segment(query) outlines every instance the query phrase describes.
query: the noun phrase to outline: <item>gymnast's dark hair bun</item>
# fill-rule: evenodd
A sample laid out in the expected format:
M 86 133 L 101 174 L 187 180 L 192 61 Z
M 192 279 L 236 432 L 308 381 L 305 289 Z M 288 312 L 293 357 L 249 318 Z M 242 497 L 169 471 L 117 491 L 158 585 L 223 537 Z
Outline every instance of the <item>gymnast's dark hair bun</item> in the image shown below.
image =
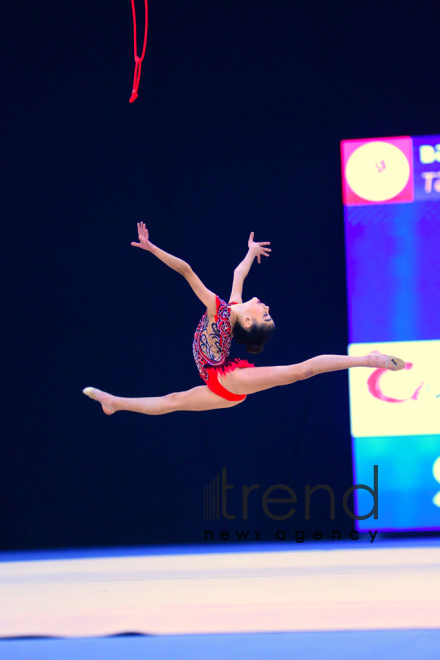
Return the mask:
M 237 320 L 232 330 L 234 339 L 239 343 L 237 344 L 246 345 L 248 352 L 254 354 L 261 353 L 264 348 L 263 344 L 270 339 L 274 331 L 274 324 L 259 324 L 255 323 L 249 328 L 244 328 L 238 320 Z
M 264 346 L 261 344 L 249 344 L 251 345 L 247 345 L 247 352 L 252 354 L 256 354 L 260 353 L 264 350 Z

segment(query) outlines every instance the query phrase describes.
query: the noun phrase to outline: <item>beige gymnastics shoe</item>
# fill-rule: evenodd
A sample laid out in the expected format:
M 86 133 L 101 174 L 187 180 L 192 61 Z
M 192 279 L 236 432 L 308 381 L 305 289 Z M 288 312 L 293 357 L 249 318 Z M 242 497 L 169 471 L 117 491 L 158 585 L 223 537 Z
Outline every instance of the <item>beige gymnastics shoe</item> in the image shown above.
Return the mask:
M 387 358 L 386 361 L 385 367 L 381 367 L 393 371 L 398 371 L 404 369 L 406 365 L 405 361 L 395 356 L 391 355 L 386 356 L 378 351 L 371 351 L 370 354 L 382 356 Z
M 98 399 L 98 395 L 102 393 L 99 389 L 91 387 L 87 387 L 82 390 L 85 395 L 101 404 L 105 414 L 110 415 L 114 413 L 115 411 Z
M 98 401 L 97 395 L 100 391 L 95 388 L 91 387 L 87 387 L 82 390 L 83 394 L 84 394 L 94 400 Z
M 404 369 L 406 365 L 405 361 L 395 356 L 389 355 L 391 356 L 387 356 L 386 368 L 394 371 L 398 371 Z M 392 366 L 389 366 L 389 362 Z

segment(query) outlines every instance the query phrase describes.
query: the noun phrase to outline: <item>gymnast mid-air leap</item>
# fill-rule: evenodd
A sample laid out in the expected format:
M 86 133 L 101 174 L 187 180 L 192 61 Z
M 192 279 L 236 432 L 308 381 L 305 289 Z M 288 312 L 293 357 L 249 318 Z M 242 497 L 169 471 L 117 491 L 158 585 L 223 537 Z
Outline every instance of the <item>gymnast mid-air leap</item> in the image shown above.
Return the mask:
M 268 242 L 254 242 L 254 233 L 250 234 L 247 255 L 235 270 L 231 294 L 228 304 L 206 287 L 186 262 L 161 250 L 150 242 L 149 235 L 144 223 L 138 223 L 139 242 L 130 244 L 151 253 L 185 278 L 197 296 L 206 307 L 206 311 L 199 323 L 193 339 L 193 354 L 199 373 L 205 384 L 182 392 L 171 393 L 164 396 L 139 398 L 127 398 L 115 396 L 89 386 L 83 390 L 84 394 L 101 403 L 104 412 L 108 415 L 121 410 L 157 415 L 180 411 L 203 411 L 232 407 L 245 400 L 246 396 L 260 391 L 306 379 L 321 373 L 357 367 L 381 368 L 396 371 L 405 368 L 405 362 L 394 356 L 386 356 L 375 350 L 363 357 L 331 355 L 321 355 L 297 364 L 283 366 L 255 367 L 246 360 L 237 359 L 233 361 L 228 359 L 232 337 L 240 344 L 246 344 L 249 353 L 260 353 L 263 349 L 263 344 L 272 336 L 275 326 L 268 306 L 255 297 L 246 302 L 242 301 L 243 283 L 255 258 L 261 263 L 261 256 L 269 256 Z

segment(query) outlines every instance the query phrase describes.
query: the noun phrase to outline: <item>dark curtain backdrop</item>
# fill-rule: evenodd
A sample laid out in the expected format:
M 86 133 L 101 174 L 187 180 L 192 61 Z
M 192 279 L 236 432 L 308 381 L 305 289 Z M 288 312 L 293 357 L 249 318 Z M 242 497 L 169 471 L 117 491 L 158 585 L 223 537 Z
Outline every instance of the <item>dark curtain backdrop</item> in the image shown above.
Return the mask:
M 322 353 L 346 354 L 348 337 L 339 148 L 340 139 L 440 133 L 437 52 L 440 19 L 437 1 L 307 0 L 150 0 L 150 29 L 138 100 L 129 105 L 133 68 L 131 2 L 28 0 L 4 5 L 2 12 L 2 158 L 3 426 L 0 469 L 0 547 L 4 549 L 203 543 L 204 529 L 220 530 L 260 530 L 262 540 L 272 540 L 277 529 L 306 532 L 340 530 L 346 538 L 353 526 L 341 507 L 343 493 L 353 484 L 347 372 L 327 374 L 294 385 L 257 394 L 232 410 L 151 417 L 122 412 L 109 418 L 80 391 L 88 384 L 124 396 L 155 396 L 201 384 L 191 353 L 192 334 L 204 310 L 184 280 L 150 255 L 131 247 L 138 221 L 146 221 L 154 243 L 189 262 L 208 287 L 227 298 L 234 268 L 246 253 L 249 231 L 272 243 L 272 256 L 253 268 L 245 285 L 245 297 L 256 295 L 270 306 L 278 331 L 261 356 L 255 356 L 256 366 L 294 363 Z M 235 521 L 204 521 L 203 489 L 226 465 L 229 484 L 228 512 L 238 515 Z M 261 509 L 261 493 L 272 484 L 288 484 L 298 496 L 298 511 L 285 523 L 270 521 Z M 304 485 L 330 484 L 336 495 L 336 520 L 329 521 L 327 493 L 314 495 L 311 520 L 304 520 Z M 241 521 L 241 485 L 261 484 L 249 497 L 249 521 Z M 139 32 L 143 21 L 142 2 L 137 0 Z

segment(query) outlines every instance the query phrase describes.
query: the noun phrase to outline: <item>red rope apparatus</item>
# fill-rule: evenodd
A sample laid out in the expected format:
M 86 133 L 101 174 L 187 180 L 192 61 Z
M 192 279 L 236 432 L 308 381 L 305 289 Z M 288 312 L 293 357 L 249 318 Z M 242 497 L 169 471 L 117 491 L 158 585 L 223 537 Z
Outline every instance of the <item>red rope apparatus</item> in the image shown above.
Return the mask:
M 145 54 L 147 42 L 148 20 L 148 2 L 145 0 L 145 28 L 143 48 L 141 57 L 138 57 L 137 52 L 137 36 L 136 23 L 135 0 L 131 0 L 133 19 L 134 43 L 134 55 L 135 65 L 132 94 L 128 102 L 133 103 L 138 96 L 138 91 L 141 73 L 141 67 Z

